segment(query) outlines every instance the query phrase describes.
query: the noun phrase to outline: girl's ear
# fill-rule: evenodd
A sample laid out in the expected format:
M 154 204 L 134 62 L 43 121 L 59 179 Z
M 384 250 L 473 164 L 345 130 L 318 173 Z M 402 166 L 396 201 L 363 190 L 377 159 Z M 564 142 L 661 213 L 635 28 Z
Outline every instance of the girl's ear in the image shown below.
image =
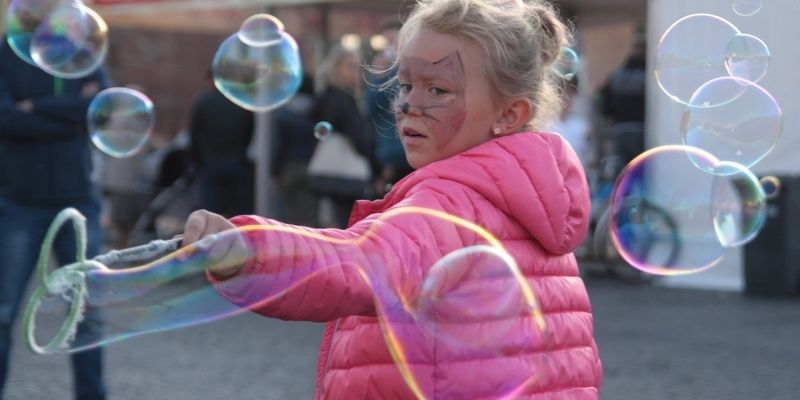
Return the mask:
M 496 136 L 518 132 L 521 128 L 531 120 L 533 113 L 533 106 L 529 100 L 525 98 L 519 97 L 518 98 L 508 99 L 505 103 L 501 104 L 500 113 L 493 127 L 493 134 Z

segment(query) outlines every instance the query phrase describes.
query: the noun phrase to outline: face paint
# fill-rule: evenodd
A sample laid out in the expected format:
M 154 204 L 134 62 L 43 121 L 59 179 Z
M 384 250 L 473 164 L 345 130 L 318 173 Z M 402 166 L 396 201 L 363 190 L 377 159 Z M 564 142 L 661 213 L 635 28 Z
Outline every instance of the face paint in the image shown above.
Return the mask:
M 409 57 L 402 58 L 399 63 L 399 75 L 400 89 L 396 103 L 395 111 L 398 122 L 408 117 L 418 117 L 425 131 L 421 133 L 438 136 L 440 142 L 445 142 L 460 130 L 465 120 L 465 102 L 466 82 L 464 68 L 459 52 L 454 52 L 437 61 L 429 61 L 421 58 Z

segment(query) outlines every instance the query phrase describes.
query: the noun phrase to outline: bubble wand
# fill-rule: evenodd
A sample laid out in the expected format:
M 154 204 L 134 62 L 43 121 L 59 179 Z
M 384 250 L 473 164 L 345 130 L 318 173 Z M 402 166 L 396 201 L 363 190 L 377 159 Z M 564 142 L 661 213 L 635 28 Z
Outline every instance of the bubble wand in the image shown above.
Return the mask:
M 56 217 L 49 228 L 41 247 L 37 267 L 37 276 L 39 284 L 25 310 L 23 323 L 27 345 L 32 351 L 42 354 L 53 352 L 61 348 L 74 337 L 85 307 L 86 285 L 83 278 L 84 273 L 93 270 L 108 269 L 108 266 L 123 267 L 142 264 L 177 250 L 181 241 L 180 237 L 168 240 L 156 240 L 144 245 L 122 250 L 113 250 L 92 259 L 86 259 L 86 218 L 74 208 L 68 208 L 61 211 Z M 72 299 L 65 322 L 51 341 L 42 347 L 37 344 L 34 336 L 35 314 L 45 296 L 62 294 L 68 286 L 72 289 Z M 47 264 L 56 235 L 60 228 L 71 220 L 76 238 L 76 261 L 54 271 L 48 275 Z
M 114 251 L 86 260 L 85 218 L 75 209 L 66 209 L 55 218 L 43 242 L 37 267 L 39 284 L 25 310 L 24 327 L 28 348 L 41 354 L 77 352 L 141 334 L 164 331 L 208 322 L 268 306 L 272 301 L 305 294 L 305 283 L 343 274 L 336 269 L 353 268 L 371 290 L 376 314 L 387 345 L 407 385 L 417 399 L 429 399 L 429 389 L 420 379 L 414 365 L 415 354 L 408 351 L 436 337 L 441 346 L 484 357 L 500 354 L 505 329 L 511 329 L 513 322 L 496 325 L 498 332 L 472 337 L 451 326 L 453 321 L 470 324 L 502 315 L 524 317 L 532 333 L 528 340 L 542 340 L 548 348 L 544 316 L 534 295 L 519 267 L 498 239 L 485 229 L 471 222 L 438 210 L 408 206 L 389 210 L 380 215 L 360 236 L 347 238 L 327 235 L 321 231 L 281 224 L 244 226 L 209 236 L 196 243 L 179 249 L 180 239 L 156 241 L 139 247 Z M 365 254 L 365 247 L 379 239 L 378 230 L 393 227 L 387 221 L 404 215 L 430 219 L 461 231 L 462 244 L 425 270 L 418 285 L 408 285 L 388 272 L 402 270 L 401 266 L 390 266 L 397 259 L 376 253 Z M 68 302 L 67 317 L 46 345 L 40 346 L 34 336 L 36 314 L 44 301 Z M 76 234 L 76 262 L 51 271 L 47 271 L 47 262 L 55 236 L 60 228 L 71 221 Z M 209 282 L 206 271 L 210 263 L 232 262 L 242 264 L 249 262 L 270 263 L 271 268 L 256 273 L 252 271 L 217 283 Z M 104 328 L 101 337 L 82 338 L 76 333 L 84 315 L 92 315 L 87 309 L 100 312 Z M 509 398 L 541 378 L 534 373 L 514 388 L 504 386 L 502 399 Z M 283 265 L 281 245 L 295 240 L 305 245 L 293 248 L 289 264 Z M 275 246 L 253 248 L 232 246 L 253 240 L 265 240 L 264 233 Z M 233 300 L 218 293 L 218 285 L 227 286 Z M 461 306 L 466 298 L 478 302 L 474 309 Z M 52 307 L 41 307 L 44 312 L 53 312 Z M 491 280 L 500 285 L 484 285 Z M 253 292 L 254 283 L 261 288 Z

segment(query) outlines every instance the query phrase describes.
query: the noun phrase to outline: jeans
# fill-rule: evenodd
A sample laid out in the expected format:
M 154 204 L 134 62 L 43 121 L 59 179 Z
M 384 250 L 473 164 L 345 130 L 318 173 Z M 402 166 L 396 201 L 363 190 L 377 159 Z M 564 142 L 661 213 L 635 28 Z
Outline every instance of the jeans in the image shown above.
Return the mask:
M 56 215 L 61 211 L 60 207 L 27 206 L 0 197 L 0 266 L 0 398 L 1 398 L 8 372 L 11 344 L 12 327 L 20 307 L 26 286 L 36 265 L 41 244 L 48 228 Z M 71 362 L 76 400 L 105 400 L 106 392 L 102 369 L 102 352 L 99 348 L 71 354 Z M 87 233 L 88 239 L 86 251 L 87 259 L 98 254 L 101 233 L 99 223 L 100 205 L 97 199 L 71 205 L 80 211 L 87 219 Z M 59 266 L 74 262 L 76 250 L 74 232 L 71 222 L 62 226 L 54 242 L 53 251 Z M 101 335 L 102 323 L 88 312 L 85 321 L 78 325 L 78 342 L 87 335 Z

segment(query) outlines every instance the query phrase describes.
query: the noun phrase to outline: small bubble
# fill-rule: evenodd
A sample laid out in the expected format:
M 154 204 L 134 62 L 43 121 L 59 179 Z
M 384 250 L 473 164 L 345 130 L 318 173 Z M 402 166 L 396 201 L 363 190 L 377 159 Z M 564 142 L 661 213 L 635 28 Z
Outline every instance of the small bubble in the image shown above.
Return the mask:
M 314 136 L 319 140 L 323 140 L 328 137 L 328 136 L 333 130 L 333 125 L 326 121 L 321 121 L 316 124 L 314 128 Z

